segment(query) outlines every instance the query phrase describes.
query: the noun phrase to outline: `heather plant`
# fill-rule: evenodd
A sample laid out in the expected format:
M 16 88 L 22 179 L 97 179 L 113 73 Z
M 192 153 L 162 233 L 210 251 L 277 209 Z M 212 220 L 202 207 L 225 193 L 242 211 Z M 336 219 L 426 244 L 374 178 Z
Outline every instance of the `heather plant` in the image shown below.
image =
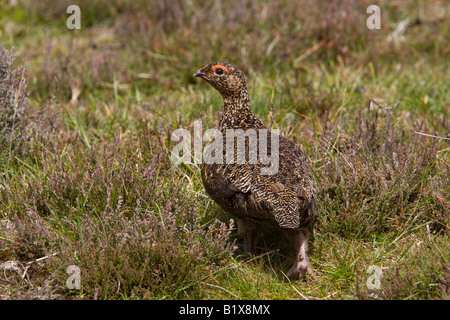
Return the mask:
M 200 228 L 198 218 L 193 216 L 176 219 L 177 215 L 183 215 L 182 211 L 174 210 L 171 206 L 170 199 L 161 205 L 159 214 L 150 211 L 127 217 L 114 210 L 102 213 L 97 217 L 88 214 L 80 218 L 80 226 L 72 226 L 80 239 L 73 243 L 67 243 L 60 248 L 64 252 L 58 256 L 53 263 L 58 264 L 59 275 L 57 277 L 63 283 L 67 276 L 65 269 L 70 265 L 76 265 L 81 268 L 84 294 L 91 298 L 107 299 L 116 298 L 145 299 L 202 298 L 201 282 L 217 269 L 223 259 L 228 257 L 228 230 L 222 223 L 213 223 L 205 230 Z
M 367 237 L 373 234 L 387 233 L 400 229 L 408 232 L 424 225 L 429 225 L 434 232 L 448 232 L 449 217 L 448 204 L 445 198 L 448 186 L 449 167 L 446 161 L 446 152 L 440 152 L 443 142 L 439 140 L 426 138 L 420 135 L 395 129 L 395 108 L 380 109 L 376 108 L 367 108 L 354 119 L 350 132 L 346 132 L 337 126 L 347 119 L 339 119 L 336 124 L 326 123 L 314 151 L 320 161 L 316 171 L 321 183 L 321 200 L 319 204 L 325 214 L 319 216 L 319 224 L 327 230 L 338 233 L 346 237 Z M 416 130 L 420 132 L 420 125 Z
M 13 246 L 19 256 L 26 250 L 27 254 L 21 258 L 32 259 L 47 255 L 51 256 L 49 266 L 56 271 L 58 283 L 63 284 L 67 278 L 66 267 L 76 265 L 82 269 L 83 294 L 90 298 L 162 298 L 201 297 L 198 287 L 202 281 L 218 268 L 230 255 L 234 249 L 228 238 L 230 228 L 220 221 L 207 222 L 205 228 L 200 220 L 198 198 L 187 196 L 182 189 L 176 188 L 177 173 L 171 169 L 169 159 L 164 150 L 155 145 L 153 150 L 161 150 L 152 155 L 143 153 L 143 157 L 150 157 L 145 161 L 141 160 L 127 148 L 124 141 L 118 141 L 109 149 L 105 146 L 85 153 L 83 143 L 73 143 L 73 150 L 63 157 L 46 152 L 38 155 L 37 161 L 42 164 L 41 170 L 33 172 L 26 178 L 28 186 L 26 191 L 9 189 L 1 195 L 9 200 L 9 205 L 27 214 L 15 217 L 18 245 Z M 60 286 L 51 290 L 60 292 L 68 289 Z
M 3 45 L 0 49 L 0 157 L 2 164 L 6 161 L 12 153 L 21 153 L 21 148 L 24 137 L 24 127 L 27 122 L 23 120 L 25 116 L 25 111 L 28 98 L 28 93 L 26 88 L 27 76 L 24 66 L 11 70 L 11 66 L 14 60 L 14 55 L 13 51 L 8 51 Z

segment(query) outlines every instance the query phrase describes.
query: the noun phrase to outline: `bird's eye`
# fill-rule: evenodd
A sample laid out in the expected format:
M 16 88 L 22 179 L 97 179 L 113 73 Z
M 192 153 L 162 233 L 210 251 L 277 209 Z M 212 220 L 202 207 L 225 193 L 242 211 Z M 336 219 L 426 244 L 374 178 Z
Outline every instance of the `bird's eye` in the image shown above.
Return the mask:
M 224 72 L 225 71 L 221 68 L 217 68 L 216 67 L 215 72 L 217 75 L 222 75 Z

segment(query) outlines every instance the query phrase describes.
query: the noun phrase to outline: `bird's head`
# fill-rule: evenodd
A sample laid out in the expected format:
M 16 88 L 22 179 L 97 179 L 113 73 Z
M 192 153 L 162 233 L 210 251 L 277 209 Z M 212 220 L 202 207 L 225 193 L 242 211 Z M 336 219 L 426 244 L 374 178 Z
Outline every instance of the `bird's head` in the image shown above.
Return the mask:
M 206 81 L 216 89 L 222 96 L 225 99 L 232 97 L 241 95 L 242 92 L 246 92 L 246 86 L 244 77 L 240 71 L 234 66 L 227 63 L 213 62 L 196 71 L 193 76 L 196 77 L 200 77 Z

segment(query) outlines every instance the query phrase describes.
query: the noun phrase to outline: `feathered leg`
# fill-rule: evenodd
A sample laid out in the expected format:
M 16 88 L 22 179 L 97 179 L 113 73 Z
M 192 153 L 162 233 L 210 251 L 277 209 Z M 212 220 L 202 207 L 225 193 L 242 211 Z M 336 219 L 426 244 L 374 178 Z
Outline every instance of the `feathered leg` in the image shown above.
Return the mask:
M 241 219 L 238 219 L 237 222 L 238 228 L 238 232 L 242 233 L 244 237 L 244 248 L 246 253 L 254 254 L 256 253 L 256 249 L 258 230 L 258 224 Z
M 307 254 L 307 247 L 309 235 L 309 231 L 303 228 L 299 229 L 293 230 L 288 231 L 293 242 L 296 254 L 296 261 L 293 267 L 288 271 L 287 276 L 293 279 L 300 280 L 305 278 L 307 274 L 315 280 L 317 279 L 310 265 Z

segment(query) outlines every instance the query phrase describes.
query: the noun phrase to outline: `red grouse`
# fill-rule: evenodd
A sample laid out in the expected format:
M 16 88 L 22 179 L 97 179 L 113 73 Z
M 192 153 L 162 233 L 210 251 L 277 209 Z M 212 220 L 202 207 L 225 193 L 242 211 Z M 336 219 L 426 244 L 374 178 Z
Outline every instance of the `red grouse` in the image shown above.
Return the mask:
M 222 95 L 224 103 L 219 128 L 223 136 L 223 161 L 211 163 L 203 162 L 201 168 L 202 180 L 207 194 L 226 211 L 237 219 L 239 231 L 243 233 L 245 250 L 250 253 L 255 253 L 259 225 L 265 223 L 273 224 L 284 230 L 293 241 L 296 252 L 296 262 L 287 274 L 290 278 L 303 279 L 307 274 L 316 279 L 307 256 L 307 246 L 311 219 L 315 211 L 315 201 L 316 185 L 309 162 L 299 147 L 288 139 L 269 130 L 251 111 L 249 95 L 243 74 L 234 66 L 227 63 L 213 62 L 195 72 L 193 76 L 203 78 Z M 240 129 L 244 132 L 255 131 L 257 139 L 256 147 L 249 140 L 250 135 L 245 136 L 245 157 L 239 161 L 229 162 L 226 157 L 227 134 Z M 268 173 L 261 170 L 271 165 L 261 161 L 261 150 L 266 150 L 269 155 L 278 162 L 277 170 Z M 277 154 L 271 154 L 273 141 L 278 144 Z M 260 156 L 257 161 L 250 161 L 252 153 L 256 153 Z M 231 151 L 235 161 L 238 142 Z M 266 149 L 260 149 L 261 142 L 267 142 Z M 263 132 L 267 132 L 266 140 L 262 141 Z

